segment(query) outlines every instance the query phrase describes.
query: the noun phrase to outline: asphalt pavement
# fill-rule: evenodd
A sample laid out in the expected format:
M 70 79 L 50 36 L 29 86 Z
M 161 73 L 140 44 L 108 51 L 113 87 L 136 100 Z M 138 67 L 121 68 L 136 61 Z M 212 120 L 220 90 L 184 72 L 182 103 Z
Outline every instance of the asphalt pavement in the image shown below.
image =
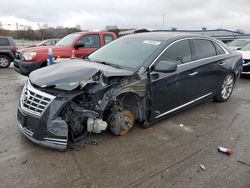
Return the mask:
M 250 187 L 250 78 L 241 78 L 236 85 L 232 96 L 228 102 L 222 103 L 207 102 L 200 104 L 157 123 L 146 130 L 135 126 L 126 136 L 118 137 L 114 136 L 109 132 L 89 135 L 87 139 L 73 145 L 66 152 L 60 152 L 47 149 L 32 143 L 23 136 L 18 130 L 16 116 L 16 108 L 24 82 L 27 78 L 17 74 L 12 67 L 5 69 L 0 69 L 0 187 L 82 187 L 87 188 L 112 187 L 116 188 L 131 187 L 207 187 L 244 188 Z M 233 154 L 229 156 L 217 151 L 218 145 L 233 149 Z

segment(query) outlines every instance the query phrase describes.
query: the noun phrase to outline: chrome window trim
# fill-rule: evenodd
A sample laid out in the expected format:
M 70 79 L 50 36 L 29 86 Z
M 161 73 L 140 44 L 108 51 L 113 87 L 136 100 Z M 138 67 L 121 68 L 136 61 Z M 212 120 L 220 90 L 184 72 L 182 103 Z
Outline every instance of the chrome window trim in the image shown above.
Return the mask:
M 192 61 L 177 65 L 178 67 L 181 66 L 193 63 L 196 63 L 198 61 L 210 59 L 215 57 L 219 57 L 230 53 L 221 45 L 221 44 L 216 41 L 217 40 L 212 39 L 208 38 L 210 39 L 199 37 L 187 37 L 189 38 L 185 38 L 179 39 L 173 42 L 166 47 L 155 59 L 150 65 L 149 67 L 151 70 L 151 68 L 154 64 L 165 51 L 174 44 L 181 41 L 186 40 L 198 39 L 203 40 L 208 40 L 212 42 L 214 42 L 220 46 L 223 50 L 226 53 L 218 55 L 209 57 L 196 60 Z
M 204 98 L 212 94 L 214 92 L 211 92 L 198 98 L 188 102 L 184 104 L 172 109 L 157 116 L 154 118 L 156 119 L 163 116 L 175 111 L 182 108 L 187 106 Z

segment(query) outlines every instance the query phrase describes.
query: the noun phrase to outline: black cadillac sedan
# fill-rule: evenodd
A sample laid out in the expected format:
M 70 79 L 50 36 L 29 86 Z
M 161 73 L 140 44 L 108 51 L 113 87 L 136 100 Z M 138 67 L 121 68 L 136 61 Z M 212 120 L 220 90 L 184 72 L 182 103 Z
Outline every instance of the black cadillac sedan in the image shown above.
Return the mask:
M 44 146 L 60 150 L 65 150 L 69 142 L 75 142 L 83 138 L 90 132 L 97 133 L 109 129 L 116 135 L 124 135 L 136 124 L 146 128 L 158 120 L 205 100 L 212 100 L 222 102 L 227 101 L 231 96 L 235 82 L 240 75 L 243 61 L 240 55 L 233 51 L 216 39 L 197 35 L 187 35 L 172 33 L 161 33 L 156 32 L 131 35 L 120 38 L 106 45 L 82 60 L 78 59 L 49 66 L 32 72 L 23 89 L 17 111 L 18 125 L 21 132 L 32 141 Z

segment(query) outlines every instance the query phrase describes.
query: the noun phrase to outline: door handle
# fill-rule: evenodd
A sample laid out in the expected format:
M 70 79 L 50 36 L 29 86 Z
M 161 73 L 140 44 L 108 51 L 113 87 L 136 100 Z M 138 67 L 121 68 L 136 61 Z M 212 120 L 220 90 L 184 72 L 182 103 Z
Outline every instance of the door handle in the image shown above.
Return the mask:
M 193 72 L 187 75 L 192 76 L 193 76 L 199 73 L 197 72 Z
M 225 62 L 220 62 L 219 65 L 222 66 L 226 64 Z

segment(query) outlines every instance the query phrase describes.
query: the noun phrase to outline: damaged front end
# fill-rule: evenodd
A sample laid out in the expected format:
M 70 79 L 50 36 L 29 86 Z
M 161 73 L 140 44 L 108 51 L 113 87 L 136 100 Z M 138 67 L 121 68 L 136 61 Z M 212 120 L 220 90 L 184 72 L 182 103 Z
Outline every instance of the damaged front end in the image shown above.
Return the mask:
M 146 93 L 147 81 L 147 77 L 135 77 L 130 73 L 123 74 L 116 71 L 108 71 L 102 67 L 97 68 L 91 70 L 92 72 L 89 76 L 81 81 L 71 79 L 70 83 L 56 81 L 59 83 L 48 84 L 31 75 L 24 87 L 18 108 L 18 122 L 21 132 L 32 141 L 41 145 L 55 149 L 61 150 L 65 150 L 69 142 L 76 142 L 86 137 L 89 132 L 100 133 L 108 128 L 116 135 L 124 135 L 134 126 L 134 122 L 144 122 L 146 118 L 145 107 L 146 101 L 144 101 Z M 43 72 L 38 72 L 41 76 Z

